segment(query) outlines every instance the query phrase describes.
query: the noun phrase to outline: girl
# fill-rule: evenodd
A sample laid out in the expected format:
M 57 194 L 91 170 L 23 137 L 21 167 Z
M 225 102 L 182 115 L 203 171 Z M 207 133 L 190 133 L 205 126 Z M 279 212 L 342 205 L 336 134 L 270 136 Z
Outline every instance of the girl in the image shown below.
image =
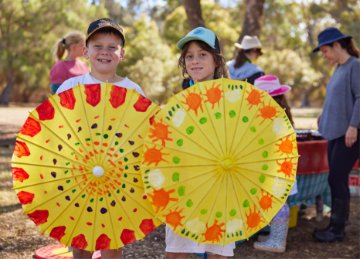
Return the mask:
M 256 59 L 262 55 L 261 44 L 257 36 L 251 36 L 245 35 L 242 40 L 241 44 L 235 43 L 235 46 L 238 50 L 235 59 L 230 61 L 227 63 L 229 70 L 230 77 L 233 79 L 246 81 L 252 84 L 254 84 L 255 79 L 259 78 L 260 76 L 264 75 L 264 71 L 258 66 L 252 63 L 256 61 Z
M 57 61 L 51 69 L 50 74 L 50 80 L 51 84 L 50 88 L 52 94 L 54 94 L 59 86 L 66 80 L 72 77 L 81 75 L 89 72 L 89 70 L 85 63 L 84 63 L 78 59 L 83 56 L 85 45 L 85 35 L 80 32 L 70 32 L 57 42 L 55 48 L 54 55 Z M 65 52 L 66 54 L 65 59 L 63 59 Z
M 195 83 L 224 77 L 228 77 L 227 74 L 225 61 L 220 51 L 219 42 L 214 32 L 208 29 L 202 27 L 198 27 L 191 31 L 177 43 L 177 47 L 181 50 L 181 55 L 179 59 L 179 66 L 182 70 L 182 73 L 185 78 L 189 78 L 191 86 Z M 167 258 L 186 258 L 188 253 L 203 253 L 207 252 L 211 253 L 207 258 L 225 258 L 228 256 L 233 256 L 233 250 L 235 247 L 235 242 L 227 245 L 218 245 L 198 244 L 189 239 L 180 236 L 174 233 L 170 228 L 166 226 L 166 246 Z
M 327 88 L 326 96 L 321 117 L 319 119 L 319 131 L 324 138 L 328 140 L 328 154 L 329 174 L 328 181 L 330 186 L 332 203 L 330 223 L 327 228 L 320 230 L 315 230 L 313 234 L 314 238 L 318 241 L 325 242 L 342 241 L 345 235 L 345 223 L 348 218 L 349 213 L 350 195 L 348 183 L 348 177 L 355 162 L 359 157 L 360 101 L 360 63 L 359 59 L 360 53 L 351 36 L 345 35 L 336 28 L 327 28 L 318 35 L 318 45 L 312 52 L 321 51 L 323 57 L 332 65 L 336 65 L 336 69 L 328 83 Z
M 258 241 L 254 243 L 254 248 L 258 250 L 274 252 L 280 253 L 285 252 L 286 248 L 289 218 L 290 214 L 290 210 L 288 205 L 286 202 L 284 205 L 275 216 L 271 222 L 270 227 L 270 234 L 265 236 L 266 235 L 261 235 L 258 237 Z M 291 87 L 287 85 L 281 85 L 279 79 L 274 75 L 265 75 L 255 80 L 254 85 L 258 88 L 269 93 L 273 98 L 284 110 L 292 125 L 294 124 L 289 104 L 288 103 L 285 94 L 286 93 L 291 90 Z M 297 194 L 297 187 L 296 183 L 295 183 L 290 195 Z

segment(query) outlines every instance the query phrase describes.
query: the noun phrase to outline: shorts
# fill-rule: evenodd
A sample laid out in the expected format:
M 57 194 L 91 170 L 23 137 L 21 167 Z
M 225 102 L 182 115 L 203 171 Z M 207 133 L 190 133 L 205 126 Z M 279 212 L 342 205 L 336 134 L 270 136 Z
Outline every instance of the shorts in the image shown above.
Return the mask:
M 166 252 L 179 253 L 203 253 L 207 252 L 218 255 L 227 256 L 233 256 L 234 254 L 233 250 L 235 249 L 235 242 L 226 245 L 206 244 L 199 244 L 191 240 L 176 234 L 166 225 L 166 237 L 165 241 L 166 243 Z

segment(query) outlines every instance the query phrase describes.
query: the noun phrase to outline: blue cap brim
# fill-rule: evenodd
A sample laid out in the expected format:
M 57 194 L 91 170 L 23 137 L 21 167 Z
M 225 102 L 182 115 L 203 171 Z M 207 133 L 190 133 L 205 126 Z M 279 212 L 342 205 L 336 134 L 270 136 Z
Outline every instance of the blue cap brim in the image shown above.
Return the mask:
M 202 41 L 203 42 L 210 46 L 211 48 L 215 49 L 213 45 L 212 47 L 209 43 L 210 42 L 203 41 L 205 40 L 201 37 L 195 35 L 191 36 L 186 36 L 178 41 L 177 43 L 177 47 L 182 50 L 186 43 L 187 43 L 194 40 Z

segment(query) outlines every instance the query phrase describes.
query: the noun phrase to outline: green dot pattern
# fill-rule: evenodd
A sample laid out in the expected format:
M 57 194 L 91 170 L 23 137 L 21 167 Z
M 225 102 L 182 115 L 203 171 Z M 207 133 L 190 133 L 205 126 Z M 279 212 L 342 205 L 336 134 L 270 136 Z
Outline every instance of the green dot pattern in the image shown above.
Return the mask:
M 181 147 L 182 145 L 183 147 L 183 139 L 178 139 L 176 142 L 177 146 Z
M 180 178 L 180 173 L 178 172 L 174 172 L 172 175 L 172 181 L 174 182 L 178 182 Z
M 207 118 L 206 117 L 202 117 L 199 121 L 200 124 L 205 124 L 207 122 Z
M 190 135 L 194 132 L 195 128 L 194 126 L 190 126 L 186 129 L 186 133 L 189 135 Z

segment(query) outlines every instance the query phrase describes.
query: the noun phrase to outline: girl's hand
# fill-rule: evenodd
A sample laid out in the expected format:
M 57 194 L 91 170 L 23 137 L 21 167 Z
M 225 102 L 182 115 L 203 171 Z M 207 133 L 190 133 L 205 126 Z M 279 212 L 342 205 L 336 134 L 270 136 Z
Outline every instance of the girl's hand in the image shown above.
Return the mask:
M 346 147 L 350 148 L 356 141 L 358 136 L 358 129 L 350 125 L 346 132 L 345 137 L 345 143 Z

